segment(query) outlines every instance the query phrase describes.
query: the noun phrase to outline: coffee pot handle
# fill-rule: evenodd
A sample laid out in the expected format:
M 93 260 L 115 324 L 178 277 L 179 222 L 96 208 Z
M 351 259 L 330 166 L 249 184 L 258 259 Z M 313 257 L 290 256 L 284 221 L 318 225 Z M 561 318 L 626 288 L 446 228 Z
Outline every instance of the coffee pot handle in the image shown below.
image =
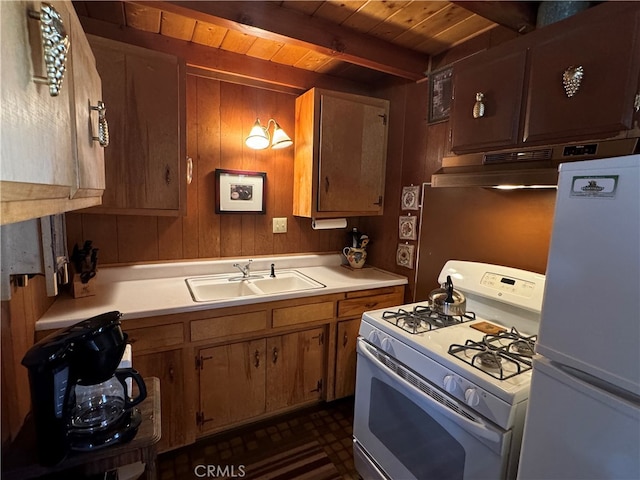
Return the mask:
M 348 255 L 351 249 L 351 247 L 344 247 L 342 252 L 345 257 L 348 257 Z
M 116 369 L 115 375 L 116 377 L 122 385 L 125 393 L 124 397 L 125 401 L 125 408 L 130 408 L 142 402 L 147 396 L 146 386 L 140 374 L 133 368 Z M 139 394 L 136 398 L 132 399 L 127 395 L 127 386 L 125 382 L 127 378 L 132 378 L 138 386 L 139 390 Z

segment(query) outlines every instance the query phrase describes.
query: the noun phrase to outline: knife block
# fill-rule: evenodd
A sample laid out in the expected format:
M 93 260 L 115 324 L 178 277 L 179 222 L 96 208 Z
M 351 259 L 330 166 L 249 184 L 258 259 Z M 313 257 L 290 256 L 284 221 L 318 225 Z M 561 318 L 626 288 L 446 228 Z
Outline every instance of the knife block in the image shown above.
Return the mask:
M 81 298 L 96 295 L 96 290 L 95 281 L 91 281 L 91 280 L 87 283 L 81 283 L 80 275 L 74 272 L 72 276 L 72 286 L 71 290 L 73 298 Z

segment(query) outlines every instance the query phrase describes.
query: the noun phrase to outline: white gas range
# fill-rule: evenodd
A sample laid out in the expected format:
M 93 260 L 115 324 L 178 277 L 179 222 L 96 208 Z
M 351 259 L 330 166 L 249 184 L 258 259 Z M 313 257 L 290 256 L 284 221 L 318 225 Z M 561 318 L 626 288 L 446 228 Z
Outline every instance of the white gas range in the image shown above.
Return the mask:
M 438 280 L 441 284 L 450 276 L 456 289 L 466 297 L 466 313 L 458 316 L 445 316 L 434 313 L 428 301 L 368 312 L 363 315 L 359 334 L 354 427 L 354 452 L 359 473 L 365 478 L 419 479 L 428 478 L 489 478 L 502 479 L 515 477 L 531 376 L 531 362 L 540 316 L 545 277 L 539 274 L 501 266 L 471 262 L 449 261 L 442 269 Z M 443 455 L 429 454 L 419 445 L 442 445 Z

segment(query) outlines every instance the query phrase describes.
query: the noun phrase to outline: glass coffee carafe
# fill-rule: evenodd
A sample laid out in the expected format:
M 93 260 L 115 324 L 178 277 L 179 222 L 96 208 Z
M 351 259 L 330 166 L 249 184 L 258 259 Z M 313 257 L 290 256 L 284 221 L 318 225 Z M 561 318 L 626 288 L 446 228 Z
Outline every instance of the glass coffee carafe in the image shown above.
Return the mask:
M 144 382 L 139 373 L 134 368 L 123 368 L 115 371 L 113 376 L 104 382 L 92 385 L 84 385 L 76 384 L 75 389 L 75 405 L 72 410 L 70 418 L 70 432 L 74 435 L 96 434 L 98 432 L 104 432 L 113 429 L 119 430 L 123 421 L 127 422 L 128 412 L 145 399 L 147 394 Z M 127 379 L 135 381 L 139 391 L 138 396 L 134 398 L 129 397 Z

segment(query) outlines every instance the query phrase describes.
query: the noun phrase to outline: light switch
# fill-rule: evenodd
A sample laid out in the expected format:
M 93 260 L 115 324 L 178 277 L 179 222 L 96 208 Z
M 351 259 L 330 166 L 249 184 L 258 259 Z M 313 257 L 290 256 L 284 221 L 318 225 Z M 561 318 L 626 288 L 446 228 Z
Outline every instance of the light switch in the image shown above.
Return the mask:
M 273 233 L 286 233 L 287 231 L 287 220 L 286 216 L 281 218 L 273 218 Z

